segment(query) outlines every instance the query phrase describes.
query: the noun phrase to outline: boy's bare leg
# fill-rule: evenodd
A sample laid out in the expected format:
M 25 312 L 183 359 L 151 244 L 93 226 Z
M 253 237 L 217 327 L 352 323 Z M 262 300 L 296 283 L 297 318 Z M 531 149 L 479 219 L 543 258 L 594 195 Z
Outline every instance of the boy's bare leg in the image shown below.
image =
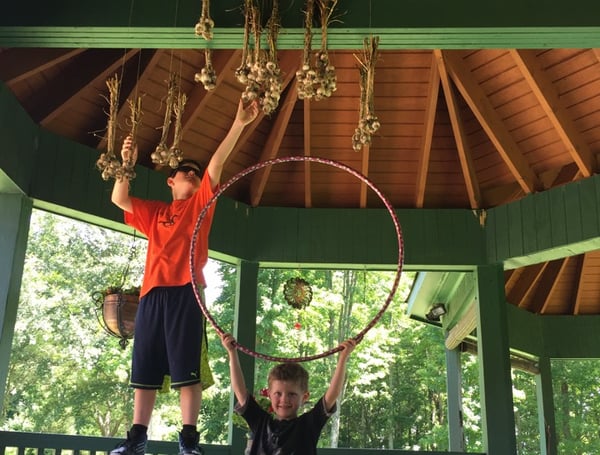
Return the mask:
M 133 423 L 143 425 L 147 427 L 149 426 L 152 413 L 156 398 L 157 390 L 135 389 L 134 396 L 134 408 Z
M 180 392 L 180 405 L 182 416 L 182 423 L 185 425 L 191 425 L 196 426 L 200 410 L 202 397 L 202 385 L 198 383 L 188 386 L 181 387 Z

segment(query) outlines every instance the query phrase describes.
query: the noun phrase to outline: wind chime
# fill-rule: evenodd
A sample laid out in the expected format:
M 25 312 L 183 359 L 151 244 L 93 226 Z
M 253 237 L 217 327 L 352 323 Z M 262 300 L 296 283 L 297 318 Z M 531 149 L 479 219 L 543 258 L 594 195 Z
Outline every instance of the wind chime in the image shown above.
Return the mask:
M 335 72 L 335 68 L 330 62 L 327 40 L 328 34 L 328 27 L 332 19 L 337 0 L 317 0 L 320 17 L 321 27 L 321 43 L 320 50 L 314 53 L 314 66 L 311 66 L 312 40 L 312 28 L 315 0 L 307 0 L 305 12 L 305 24 L 303 54 L 302 66 L 296 73 L 298 85 L 297 91 L 299 99 L 313 99 L 317 101 L 331 96 L 337 90 L 337 77 Z
M 360 151 L 364 145 L 370 145 L 372 136 L 380 127 L 380 122 L 375 114 L 374 105 L 374 85 L 375 65 L 377 60 L 379 37 L 372 37 L 364 39 L 363 53 L 362 58 L 356 57 L 359 63 L 360 84 L 361 96 L 360 102 L 359 121 L 358 125 L 352 137 L 352 143 L 354 151 Z
M 281 26 L 279 12 L 279 0 L 273 0 L 271 15 L 266 25 L 268 48 L 267 52 L 261 48 L 261 37 L 263 32 L 260 9 L 253 0 L 245 0 L 244 5 L 245 22 L 244 27 L 244 38 L 241 63 L 235 73 L 237 80 L 246 86 L 242 96 L 244 102 L 258 100 L 264 114 L 270 115 L 277 109 L 283 88 L 281 70 L 279 66 L 277 52 L 277 40 Z M 253 37 L 253 49 L 250 45 L 250 36 Z

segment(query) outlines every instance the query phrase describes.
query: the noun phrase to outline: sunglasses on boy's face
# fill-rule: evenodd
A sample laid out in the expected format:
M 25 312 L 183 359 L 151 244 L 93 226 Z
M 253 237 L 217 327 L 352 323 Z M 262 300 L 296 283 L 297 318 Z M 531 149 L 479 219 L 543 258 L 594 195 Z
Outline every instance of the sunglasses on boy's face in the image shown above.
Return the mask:
M 190 166 L 184 166 L 186 165 L 182 166 L 181 166 L 176 169 L 173 175 L 178 172 L 183 172 L 187 174 L 191 171 L 193 171 L 195 175 L 199 178 L 202 178 L 202 174 L 201 174 L 200 170 Z

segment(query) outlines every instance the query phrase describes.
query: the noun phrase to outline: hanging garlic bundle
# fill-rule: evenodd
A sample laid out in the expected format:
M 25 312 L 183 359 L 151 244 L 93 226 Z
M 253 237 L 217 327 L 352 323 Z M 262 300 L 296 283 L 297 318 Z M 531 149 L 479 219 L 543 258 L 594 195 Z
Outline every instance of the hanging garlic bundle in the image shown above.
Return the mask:
M 182 118 L 187 98 L 186 94 L 179 92 L 177 95 L 177 99 L 173 107 L 175 118 L 175 125 L 173 143 L 169 149 L 169 159 L 168 163 L 171 168 L 175 169 L 183 159 L 183 153 L 180 148 L 180 144 L 183 132 L 182 127 Z
M 169 163 L 170 156 L 168 148 L 166 144 L 171 122 L 172 115 L 176 97 L 179 90 L 179 88 L 174 75 L 173 74 L 168 84 L 166 106 L 162 131 L 161 138 L 155 150 L 151 155 L 152 162 L 159 165 L 165 165 Z
M 267 25 L 267 36 L 269 48 L 265 65 L 265 81 L 263 85 L 263 91 L 260 100 L 263 112 L 267 115 L 271 114 L 277 109 L 283 88 L 281 70 L 278 63 L 277 50 L 277 40 L 281 26 L 279 14 L 279 4 L 278 0 L 273 0 L 272 13 Z
M 118 75 L 107 79 L 106 83 L 109 93 L 108 103 L 109 101 L 109 110 L 107 128 L 107 151 L 101 154 L 96 163 L 97 168 L 101 171 L 102 179 L 106 181 L 112 178 L 121 178 L 121 164 L 114 152 L 116 136 L 117 118 L 120 83 Z
M 379 37 L 364 38 L 363 56 L 363 60 L 357 57 L 359 63 L 361 98 L 360 102 L 359 123 L 352 138 L 353 148 L 356 151 L 360 151 L 364 145 L 370 144 L 372 135 L 380 128 L 380 123 L 374 112 L 374 82 L 375 66 L 377 58 L 377 49 L 379 41 Z
M 202 37 L 206 40 L 211 40 L 213 37 L 213 32 L 214 22 L 210 16 L 210 0 L 202 0 L 202 6 L 201 15 L 198 22 L 195 27 L 195 34 Z
M 216 89 L 217 77 L 216 73 L 212 64 L 212 54 L 211 49 L 205 47 L 205 66 L 201 69 L 200 73 L 196 73 L 194 77 L 195 82 L 201 82 L 205 90 L 210 91 Z
M 141 102 L 141 97 L 138 96 L 134 99 L 129 99 L 128 103 L 130 111 L 130 119 L 131 127 L 129 135 L 130 135 L 134 144 L 135 144 L 138 130 L 142 115 Z M 121 172 L 122 177 L 132 180 L 136 177 L 134 160 L 130 157 L 129 159 L 123 161 Z
M 258 100 L 264 113 L 268 115 L 272 114 L 278 106 L 283 86 L 280 67 L 278 63 L 276 43 L 280 28 L 280 24 L 278 0 L 273 1 L 272 13 L 267 25 L 269 50 L 266 52 L 260 48 L 262 30 L 260 12 L 252 0 L 246 0 L 245 20 L 244 50 L 242 58 L 242 65 L 236 71 L 236 78 L 247 86 L 242 94 L 242 101 L 247 102 Z M 254 48 L 250 53 L 249 44 L 249 37 L 251 32 L 253 36 Z
M 259 98 L 265 78 L 265 66 L 264 57 L 260 47 L 262 30 L 260 12 L 257 6 L 251 1 L 248 8 L 251 8 L 245 12 L 251 17 L 248 22 L 253 34 L 254 42 L 254 47 L 253 52 L 249 52 L 247 65 L 248 69 L 246 77 L 246 87 L 242 95 L 242 100 L 246 103 Z
M 241 84 L 246 85 L 248 82 L 248 75 L 250 71 L 251 63 L 251 55 L 249 41 L 250 33 L 252 28 L 251 21 L 253 4 L 251 0 L 244 0 L 244 15 L 245 19 L 242 52 L 240 66 L 236 69 L 235 74 L 236 78 Z
M 312 20 L 314 5 L 314 0 L 307 0 L 305 18 L 304 50 L 302 67 L 296 74 L 298 81 L 298 97 L 301 99 L 311 99 L 320 100 L 324 98 L 330 97 L 337 88 L 337 77 L 335 73 L 335 68 L 330 62 L 327 46 L 327 31 L 337 0 L 317 0 L 320 14 L 321 24 L 321 47 L 319 51 L 315 53 L 315 58 L 314 67 L 310 67 L 310 58 L 312 35 Z
M 314 4 L 314 0 L 307 0 L 306 3 L 303 53 L 302 66 L 296 73 L 297 83 L 297 93 L 299 99 L 309 99 L 313 98 L 316 92 L 316 79 L 317 75 L 315 70 L 310 67 L 310 59 L 312 48 L 312 27 Z

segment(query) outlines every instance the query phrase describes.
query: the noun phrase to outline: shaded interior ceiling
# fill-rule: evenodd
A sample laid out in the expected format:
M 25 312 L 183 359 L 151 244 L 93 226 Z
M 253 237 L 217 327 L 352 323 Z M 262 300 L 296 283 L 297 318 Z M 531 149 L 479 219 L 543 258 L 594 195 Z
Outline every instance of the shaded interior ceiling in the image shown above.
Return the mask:
M 359 47 L 329 49 L 329 56 L 337 78 L 337 91 L 321 101 L 298 99 L 296 72 L 302 64 L 302 47 L 280 49 L 277 54 L 282 73 L 283 90 L 277 110 L 271 115 L 262 114 L 245 131 L 224 169 L 224 181 L 259 161 L 289 156 L 313 156 L 341 162 L 368 177 L 396 208 L 438 209 L 455 208 L 482 210 L 515 201 L 528 195 L 591 176 L 597 172 L 600 139 L 600 48 L 489 48 L 457 49 L 389 48 L 383 35 L 375 68 L 374 110 L 381 124 L 370 145 L 357 152 L 352 148 L 352 136 L 359 122 L 360 90 L 358 61 L 364 51 Z M 242 53 L 239 45 L 212 49 L 212 63 L 217 75 L 216 89 L 208 91 L 193 78 L 206 65 L 206 54 L 199 41 L 197 49 L 99 47 L 7 46 L 0 48 L 0 77 L 36 123 L 59 135 L 96 149 L 99 156 L 106 148 L 108 78 L 116 74 L 122 79 L 118 110 L 117 143 L 130 131 L 128 97 L 141 95 L 143 114 L 137 137 L 141 165 L 167 172 L 167 168 L 152 163 L 150 156 L 161 140 L 168 82 L 173 76 L 188 97 L 181 124 L 183 156 L 206 164 L 231 123 L 244 86 L 235 79 L 235 70 L 241 65 Z M 381 199 L 357 178 L 337 168 L 316 163 L 293 162 L 275 165 L 245 177 L 228 190 L 228 196 L 254 206 L 382 208 Z M 600 314 L 600 254 L 595 252 L 506 271 L 506 292 L 509 303 L 538 314 Z M 291 21 L 302 24 L 301 4 L 284 12 Z

